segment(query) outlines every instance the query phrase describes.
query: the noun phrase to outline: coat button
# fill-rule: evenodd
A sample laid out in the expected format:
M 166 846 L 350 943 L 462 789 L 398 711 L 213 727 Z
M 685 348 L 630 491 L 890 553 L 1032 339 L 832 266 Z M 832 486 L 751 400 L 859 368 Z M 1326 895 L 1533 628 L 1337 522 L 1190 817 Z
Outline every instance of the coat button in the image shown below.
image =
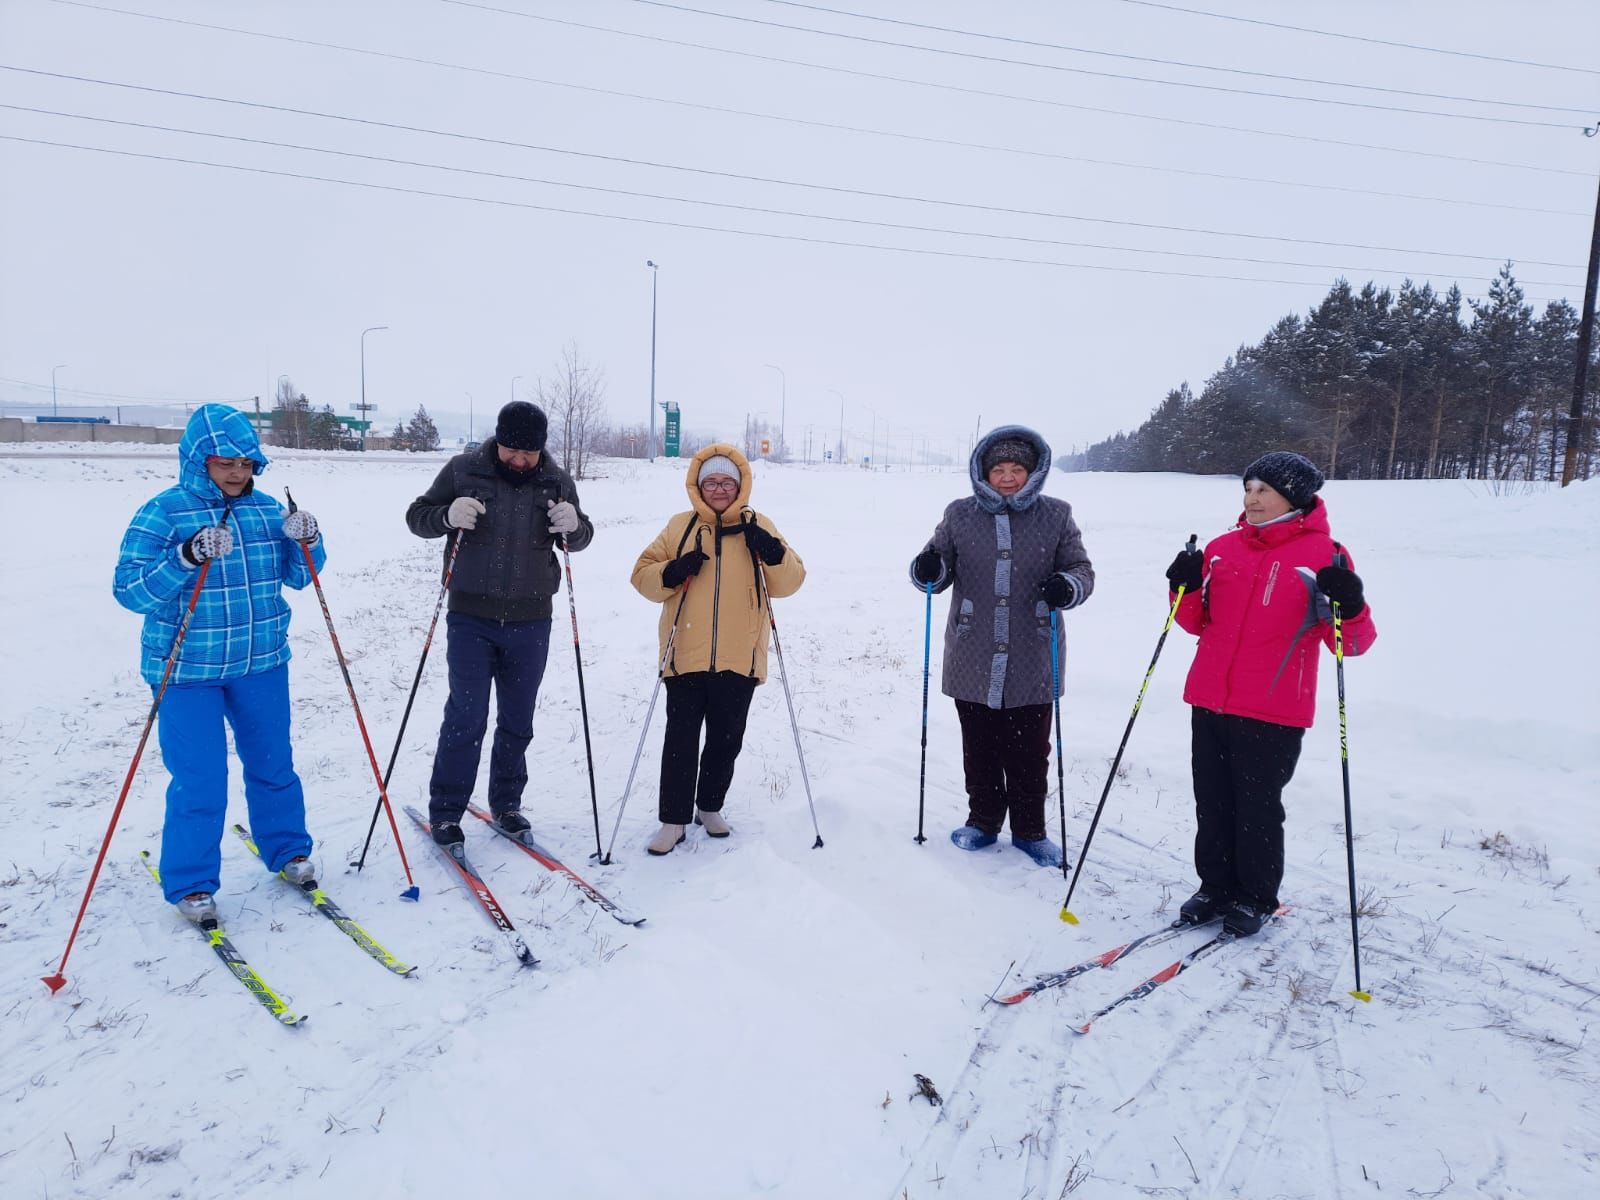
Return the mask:
M 1002 550 L 1000 553 L 1000 557 L 1003 559 L 1009 559 L 1011 556 L 1011 550 Z
M 1006 651 L 1008 648 L 1007 643 L 1001 642 L 997 644 L 997 649 L 1001 651 Z
M 1006 606 L 1008 603 L 1008 598 L 1004 597 L 1000 597 L 997 602 L 999 606 Z

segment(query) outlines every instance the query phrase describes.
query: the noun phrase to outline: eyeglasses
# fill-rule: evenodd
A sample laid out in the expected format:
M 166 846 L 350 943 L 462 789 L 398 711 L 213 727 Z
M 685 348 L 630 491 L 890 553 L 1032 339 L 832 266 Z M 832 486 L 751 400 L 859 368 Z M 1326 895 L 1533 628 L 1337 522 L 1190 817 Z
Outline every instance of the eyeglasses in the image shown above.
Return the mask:
M 208 466 L 215 466 L 224 470 L 241 469 L 248 469 L 253 471 L 255 464 L 254 459 L 247 457 L 231 458 L 215 456 L 208 456 L 206 460 Z
M 723 491 L 737 491 L 739 486 L 738 481 L 720 477 L 714 477 L 699 484 L 702 490 Z

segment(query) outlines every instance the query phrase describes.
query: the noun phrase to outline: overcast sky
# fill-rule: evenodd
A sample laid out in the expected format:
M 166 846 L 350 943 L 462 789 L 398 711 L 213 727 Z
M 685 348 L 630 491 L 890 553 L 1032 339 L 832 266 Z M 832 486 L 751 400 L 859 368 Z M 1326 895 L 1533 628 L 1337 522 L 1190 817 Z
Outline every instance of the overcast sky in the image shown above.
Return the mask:
M 837 440 L 842 396 L 852 445 L 875 425 L 953 448 L 981 421 L 1035 424 L 1061 451 L 1137 424 L 1173 385 L 1203 378 L 1281 315 L 1313 306 L 1339 274 L 1397 285 L 1407 275 L 1481 295 L 1499 259 L 1514 258 L 1531 298 L 1580 301 L 1600 150 L 1580 129 L 1600 119 L 1600 5 L 1590 0 L 1363 0 L 1287 5 L 1241 0 L 1173 0 L 1181 7 L 1547 65 L 1530 66 L 1275 28 L 1125 0 L 1045 2 L 519 0 L 323 2 L 0 0 L 0 64 L 100 83 L 0 69 L 0 104 L 342 151 L 336 155 L 0 108 L 0 135 L 256 168 L 256 173 L 0 139 L 0 402 L 45 401 L 55 365 L 65 404 L 108 396 L 268 399 L 279 375 L 343 413 L 359 398 L 360 332 L 367 326 L 367 388 L 385 428 L 424 403 L 450 434 L 472 395 L 479 428 L 573 343 L 605 371 L 612 417 L 648 418 L 652 259 L 660 265 L 657 399 L 680 403 L 687 428 L 732 437 L 751 411 L 778 422 L 784 369 L 790 446 Z M 465 135 L 449 137 L 217 101 L 244 101 Z M 134 11 L 266 34 L 271 38 L 127 15 Z M 202 94 L 209 101 L 113 87 L 113 83 Z M 1186 87 L 1103 77 L 1085 70 L 1205 85 Z M 1316 103 L 1207 88 L 1317 96 Z M 351 181 L 472 199 L 353 187 Z

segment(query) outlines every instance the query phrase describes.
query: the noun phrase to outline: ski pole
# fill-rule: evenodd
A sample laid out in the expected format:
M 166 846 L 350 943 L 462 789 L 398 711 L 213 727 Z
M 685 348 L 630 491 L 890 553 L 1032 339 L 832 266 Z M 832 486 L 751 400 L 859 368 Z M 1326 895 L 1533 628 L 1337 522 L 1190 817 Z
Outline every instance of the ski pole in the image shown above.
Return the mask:
M 197 601 L 213 560 L 209 558 L 201 563 L 200 572 L 178 627 L 136 749 L 126 774 L 56 974 L 41 978 L 53 995 L 66 985 L 64 970 L 78 934 L 107 852 L 177 659 L 197 605 Z
M 1104 809 L 1122 757 L 1167 636 L 1175 620 L 1176 613 L 1187 589 L 1181 584 L 1177 590 L 1114 758 L 1103 790 L 1070 882 L 1066 898 L 1061 909 L 1060 918 L 1070 924 L 1079 924 L 1078 918 L 1070 911 L 1070 902 L 1084 864 L 1089 847 Z M 1192 534 L 1185 549 L 1192 552 L 1197 546 L 1198 535 Z
M 390 758 L 383 776 L 384 794 L 391 779 L 431 645 L 440 613 L 443 607 L 464 533 L 464 529 L 457 529 L 446 566 L 439 594 Z M 359 871 L 363 869 L 380 813 L 384 806 L 383 793 L 374 808 L 360 858 L 352 865 Z
M 602 865 L 610 865 L 612 851 L 635 778 L 650 724 L 663 682 L 665 669 L 671 654 L 679 622 L 694 576 L 690 576 L 685 582 L 658 666 L 658 673 L 639 739 L 619 806 L 614 827 L 603 857 L 596 855 L 598 862 Z M 699 550 L 699 539 L 697 534 L 695 550 Z
M 770 593 L 767 587 L 764 563 L 759 569 L 761 587 L 759 599 L 765 601 L 789 715 L 799 763 L 815 834 L 815 839 L 812 848 L 822 848 L 824 843 L 818 825 L 809 777 L 804 758 L 795 711 Z
M 925 583 L 925 623 L 924 658 L 921 723 L 921 759 L 919 783 L 918 829 L 914 841 L 920 844 L 925 843 L 924 822 L 929 706 L 929 691 L 931 648 L 931 604 L 933 583 Z
M 563 559 L 567 588 L 582 719 L 597 848 L 596 855 L 600 854 L 600 830 L 593 756 L 577 618 L 570 555 L 565 537 L 559 537 Z
M 1059 611 L 1053 607 L 1050 611 L 1050 644 L 1055 733 L 1055 745 L 1058 779 L 1058 798 L 1063 854 L 1063 878 L 1066 879 L 1065 850 L 1067 842 L 1064 785 L 1064 758 L 1060 698 L 1061 694 L 1058 623 Z
M 1336 667 L 1340 740 L 1340 753 L 1342 777 L 1353 958 L 1356 988 L 1348 994 L 1359 1000 L 1370 1003 L 1371 995 L 1361 987 L 1357 890 L 1353 842 L 1351 790 L 1349 769 L 1342 623 L 1341 606 L 1330 598 Z M 1340 545 L 1335 543 L 1334 565 L 1345 567 L 1347 560 Z
M 402 899 L 417 900 L 421 892 L 415 883 L 387 794 L 386 784 L 378 766 L 342 648 L 338 640 L 330 610 L 315 566 L 309 545 L 302 542 L 300 546 L 322 610 L 338 664 L 351 700 L 357 723 L 375 781 L 378 787 L 380 802 L 386 811 L 401 859 L 408 886 L 401 894 Z M 297 506 L 286 488 L 291 513 L 297 511 Z

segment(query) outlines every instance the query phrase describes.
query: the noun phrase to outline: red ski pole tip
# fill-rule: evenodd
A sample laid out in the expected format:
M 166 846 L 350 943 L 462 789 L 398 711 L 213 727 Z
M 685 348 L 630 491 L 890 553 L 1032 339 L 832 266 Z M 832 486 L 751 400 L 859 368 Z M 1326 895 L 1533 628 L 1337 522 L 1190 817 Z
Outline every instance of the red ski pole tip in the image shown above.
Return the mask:
M 50 976 L 42 977 L 42 981 L 48 988 L 53 995 L 66 986 L 67 981 L 63 973 Z

